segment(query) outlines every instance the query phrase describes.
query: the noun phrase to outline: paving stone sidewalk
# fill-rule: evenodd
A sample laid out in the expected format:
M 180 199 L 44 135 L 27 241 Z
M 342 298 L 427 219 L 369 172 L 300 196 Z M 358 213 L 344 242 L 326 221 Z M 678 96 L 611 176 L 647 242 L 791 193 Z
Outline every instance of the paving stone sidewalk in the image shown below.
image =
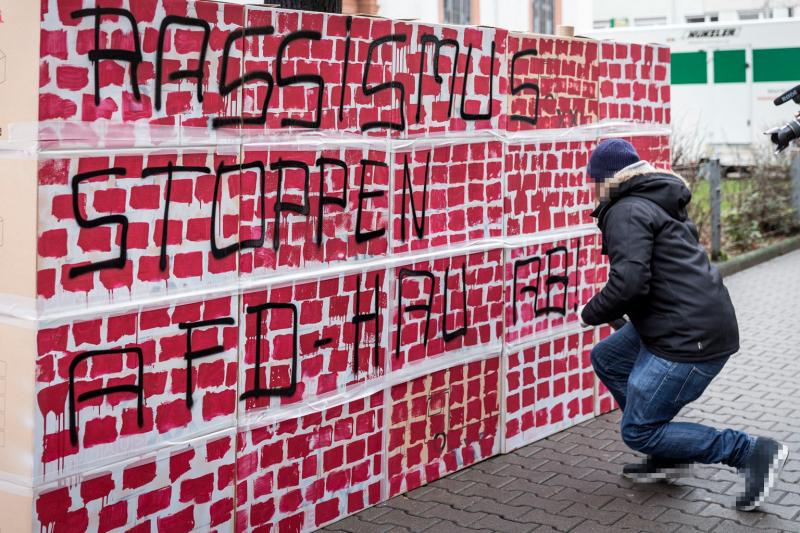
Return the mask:
M 791 448 L 790 456 L 781 477 L 762 512 L 744 513 L 733 509 L 734 498 L 743 485 L 733 469 L 722 466 L 697 466 L 692 477 L 679 480 L 676 484 L 633 485 L 619 475 L 623 464 L 639 459 L 622 443 L 618 432 L 619 412 L 608 414 L 508 454 L 495 457 L 331 525 L 329 531 L 365 532 L 382 531 L 569 531 L 594 533 L 632 531 L 672 532 L 677 531 L 732 532 L 760 530 L 800 532 L 800 250 L 725 279 L 739 318 L 742 347 L 701 398 L 678 416 L 720 427 L 728 426 L 779 439 Z

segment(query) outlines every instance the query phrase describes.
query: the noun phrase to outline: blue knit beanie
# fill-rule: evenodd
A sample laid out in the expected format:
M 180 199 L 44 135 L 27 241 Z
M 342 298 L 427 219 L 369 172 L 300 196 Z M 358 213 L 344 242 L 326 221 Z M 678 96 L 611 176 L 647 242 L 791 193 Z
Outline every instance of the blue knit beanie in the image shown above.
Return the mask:
M 615 139 L 602 140 L 593 152 L 589 160 L 587 171 L 590 177 L 595 181 L 602 182 L 609 178 L 622 169 L 641 160 L 632 144 L 622 139 Z

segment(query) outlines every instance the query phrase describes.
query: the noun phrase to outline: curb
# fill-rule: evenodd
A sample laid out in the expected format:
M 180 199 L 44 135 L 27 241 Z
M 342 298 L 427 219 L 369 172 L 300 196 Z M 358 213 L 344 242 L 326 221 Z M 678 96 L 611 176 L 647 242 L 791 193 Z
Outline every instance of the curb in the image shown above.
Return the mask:
M 726 261 L 714 264 L 717 268 L 722 276 L 726 277 L 755 266 L 800 248 L 800 235 L 788 238 L 774 244 L 761 248 Z

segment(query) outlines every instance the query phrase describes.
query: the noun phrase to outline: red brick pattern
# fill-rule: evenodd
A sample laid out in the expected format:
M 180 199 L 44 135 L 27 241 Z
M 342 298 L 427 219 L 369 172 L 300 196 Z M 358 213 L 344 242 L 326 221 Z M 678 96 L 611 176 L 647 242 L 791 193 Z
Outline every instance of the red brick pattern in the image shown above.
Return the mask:
M 97 2 L 86 0 L 42 0 L 43 8 L 40 59 L 41 73 L 39 115 L 40 121 L 54 121 L 40 132 L 40 138 L 53 139 L 96 136 L 94 144 L 103 140 L 103 130 L 65 126 L 57 122 L 65 121 L 74 126 L 99 122 L 156 126 L 151 130 L 118 130 L 119 135 L 132 141 L 150 142 L 159 139 L 177 139 L 181 128 L 192 127 L 207 129 L 211 118 L 239 116 L 242 112 L 240 90 L 221 95 L 219 83 L 227 34 L 241 30 L 245 11 L 243 6 L 200 0 L 122 0 L 115 2 Z M 127 18 L 116 13 L 105 13 L 100 16 L 99 49 L 135 54 L 139 62 L 135 71 L 139 89 L 134 91 L 132 62 L 103 59 L 94 64 L 89 57 L 95 49 L 96 17 L 90 13 L 80 16 L 80 11 L 97 7 L 123 9 L 132 15 L 136 26 Z M 234 44 L 228 55 L 229 69 L 237 73 L 243 57 L 241 42 Z M 203 70 L 203 82 L 199 84 L 197 78 L 175 79 L 171 75 L 184 70 Z M 157 85 L 159 46 L 160 39 L 162 54 L 160 103 Z M 186 24 L 186 18 L 194 20 L 193 24 Z M 99 86 L 99 95 L 95 90 L 96 82 Z M 203 65 L 198 63 L 204 53 Z M 207 34 L 207 46 L 203 46 Z
M 586 330 L 555 337 L 508 355 L 508 367 L 505 379 L 505 439 L 504 450 L 509 451 L 581 422 L 595 415 L 595 375 L 591 368 L 590 354 L 594 338 L 594 330 Z
M 243 118 L 260 117 L 266 111 L 266 124 L 245 124 L 245 128 L 266 130 L 319 129 L 383 135 L 397 131 L 384 125 L 375 128 L 369 125 L 381 122 L 400 124 L 401 91 L 389 88 L 371 92 L 382 84 L 393 83 L 393 53 L 402 44 L 391 40 L 375 46 L 370 56 L 370 44 L 381 38 L 392 38 L 394 22 L 386 19 L 279 10 L 258 6 L 248 6 L 246 17 L 248 27 L 273 27 L 274 31 L 270 35 L 247 36 L 243 78 L 254 73 L 270 73 L 274 85 L 270 94 L 270 82 L 262 79 L 248 82 L 243 91 Z M 294 76 L 301 78 L 292 83 L 284 83 L 280 78 L 291 80 Z M 321 99 L 319 95 L 319 83 L 323 85 Z
M 565 142 L 512 142 L 507 144 L 505 160 L 506 189 L 505 198 L 505 233 L 507 237 L 527 236 L 532 237 L 546 231 L 568 229 L 595 222 L 590 216 L 595 206 L 594 189 L 585 171 L 589 155 L 594 147 L 594 142 L 584 141 Z
M 502 206 L 503 142 L 490 141 L 416 148 L 394 151 L 392 227 L 393 253 L 398 254 L 413 251 L 425 251 L 465 244 L 473 241 L 502 237 Z
M 264 163 L 265 177 L 263 191 L 257 170 L 243 173 L 241 193 L 241 242 L 256 241 L 263 237 L 263 245 L 243 247 L 238 261 L 242 278 L 248 279 L 267 276 L 273 273 L 322 266 L 327 263 L 374 258 L 385 255 L 388 248 L 390 157 L 388 151 L 373 149 L 368 146 L 309 149 L 294 149 L 263 145 L 245 145 L 243 157 L 245 164 L 256 161 Z M 277 209 L 278 201 L 292 206 Z
M 189 443 L 159 449 L 137 460 L 100 469 L 85 477 L 70 478 L 59 483 L 35 489 L 33 512 L 36 522 L 33 529 L 76 532 L 87 531 L 160 531 L 181 532 L 219 530 L 232 531 L 234 522 L 235 435 L 232 430 L 193 440 Z
M 219 429 L 235 427 L 238 345 L 236 321 L 238 297 L 224 297 L 199 302 L 145 310 L 99 318 L 43 323 L 38 333 L 38 355 L 36 364 L 35 475 L 40 480 L 57 479 L 125 458 L 168 443 L 199 437 Z M 218 347 L 219 352 L 191 361 L 191 375 L 187 375 L 187 330 L 179 325 L 227 318 L 228 322 L 191 329 L 192 352 Z M 90 392 L 120 386 L 139 387 L 142 392 L 142 408 L 137 409 L 137 390 L 120 391 L 94 397 L 81 398 Z M 122 353 L 104 353 L 82 358 L 88 352 L 100 352 L 124 348 Z M 74 427 L 70 420 L 70 405 L 76 413 Z M 141 351 L 141 366 L 136 351 Z M 193 405 L 188 405 L 187 390 Z M 73 426 L 75 441 L 70 437 Z
M 664 46 L 627 43 L 603 42 L 600 46 L 600 120 L 609 119 L 668 125 L 670 121 L 670 84 L 669 80 L 670 54 L 669 47 Z
M 591 40 L 512 33 L 508 37 L 509 103 L 508 131 L 518 131 L 576 127 L 595 123 L 598 119 L 598 82 L 599 76 L 598 43 Z
M 240 408 L 244 413 L 304 402 L 332 393 L 345 393 L 355 385 L 373 380 L 384 373 L 387 343 L 384 332 L 387 321 L 388 291 L 387 271 L 383 269 L 329 278 L 320 278 L 243 294 L 242 325 L 240 332 L 241 362 L 239 384 L 241 394 L 256 390 L 271 390 L 270 394 L 248 396 Z M 366 315 L 375 315 L 373 319 L 355 319 Z M 260 360 L 256 382 L 257 356 Z
M 435 25 L 406 22 L 395 22 L 393 31 L 405 39 L 405 43 L 397 48 L 395 59 L 395 79 L 405 86 L 406 135 L 411 136 L 435 133 L 506 129 L 508 80 L 506 47 L 508 31 L 496 28 Z
M 505 344 L 512 344 L 570 327 L 574 329 L 579 325 L 578 311 L 581 306 L 587 304 L 598 289 L 595 283 L 595 268 L 600 252 L 600 235 L 592 233 L 509 249 L 505 263 L 506 278 L 505 297 Z
M 37 309 L 45 318 L 37 324 L 34 430 L 34 525 L 46 530 L 310 531 L 505 450 L 512 449 L 616 406 L 591 370 L 590 349 L 610 328 L 582 331 L 576 313 L 608 280 L 608 261 L 590 216 L 595 200 L 584 168 L 597 140 L 625 133 L 645 160 L 669 169 L 669 137 L 635 129 L 595 127 L 600 120 L 669 125 L 669 49 L 515 33 L 493 28 L 458 27 L 232 5 L 204 0 L 98 0 L 100 12 L 91 0 L 42 0 L 39 108 L 44 152 L 38 157 Z M 227 146 L 218 130 L 232 134 Z
M 668 135 L 640 135 L 625 137 L 625 139 L 632 143 L 638 152 L 641 159 L 649 161 L 654 166 L 659 169 L 671 170 L 671 155 L 670 140 Z
M 215 149 L 157 150 L 61 156 L 44 156 L 39 160 L 38 191 L 38 301 L 41 310 L 61 309 L 137 299 L 153 294 L 228 284 L 237 279 L 236 255 L 216 258 L 211 249 L 212 233 L 219 248 L 236 243 L 239 230 L 239 188 L 238 151 L 223 146 Z M 124 265 L 108 266 L 92 271 L 80 271 L 85 265 L 113 261 L 122 255 L 124 233 L 126 253 Z M 223 173 L 218 172 L 222 165 L 234 167 Z M 219 184 L 216 200 L 214 195 L 217 176 Z M 165 241 L 164 260 L 162 264 L 162 245 Z M 170 183 L 169 166 L 174 167 Z M 215 210 L 216 222 L 212 225 L 212 214 Z
M 392 369 L 398 369 L 426 359 L 447 356 L 465 356 L 470 353 L 499 351 L 502 345 L 503 278 L 502 258 L 503 251 L 497 249 L 468 255 L 454 256 L 402 266 L 395 269 L 395 284 L 390 337 L 390 357 Z
M 383 458 L 383 414 L 384 392 L 379 392 L 367 397 L 350 401 L 342 405 L 275 424 L 250 428 L 240 428 L 237 438 L 236 481 L 236 531 L 305 531 L 312 530 L 378 503 L 382 500 Z
M 388 467 L 389 497 L 408 491 L 498 453 L 500 447 L 499 356 L 456 366 L 392 387 L 390 418 L 388 430 Z

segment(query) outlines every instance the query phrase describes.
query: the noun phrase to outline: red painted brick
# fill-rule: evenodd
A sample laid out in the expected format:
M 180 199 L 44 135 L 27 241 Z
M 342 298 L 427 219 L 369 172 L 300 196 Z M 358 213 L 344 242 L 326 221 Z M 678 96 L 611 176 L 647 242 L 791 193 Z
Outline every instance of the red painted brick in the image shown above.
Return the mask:
M 173 259 L 174 263 L 173 270 L 174 275 L 179 278 L 197 277 L 202 275 L 203 271 L 203 256 L 202 252 L 188 252 L 190 253 L 175 254 Z
M 178 399 L 173 401 L 164 403 L 160 405 L 156 408 L 156 426 L 160 434 L 164 433 L 173 429 L 187 426 L 191 422 L 192 418 L 191 412 L 187 407 L 184 399 Z
M 55 229 L 43 232 L 39 237 L 38 244 L 38 252 L 40 256 L 47 257 L 64 257 L 67 253 L 67 229 Z
M 85 503 L 94 500 L 107 497 L 111 491 L 115 488 L 115 484 L 111 474 L 85 480 L 81 484 L 80 491 L 81 497 Z
M 128 501 L 121 501 L 110 505 L 105 506 L 100 510 L 98 531 L 104 533 L 114 529 L 123 527 L 127 522 L 128 516 Z
M 82 439 L 84 448 L 89 448 L 96 445 L 113 442 L 117 439 L 117 420 L 112 416 L 87 421 Z
M 169 507 L 172 488 L 170 485 L 156 490 L 142 494 L 138 497 L 137 504 L 137 518 L 146 517 Z

